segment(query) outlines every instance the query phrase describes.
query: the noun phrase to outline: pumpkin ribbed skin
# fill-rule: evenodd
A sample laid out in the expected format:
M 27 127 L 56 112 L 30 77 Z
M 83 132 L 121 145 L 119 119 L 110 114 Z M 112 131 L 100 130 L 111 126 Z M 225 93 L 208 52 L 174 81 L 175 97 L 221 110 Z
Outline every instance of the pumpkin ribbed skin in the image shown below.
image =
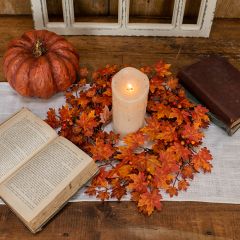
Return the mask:
M 79 67 L 79 57 L 76 51 L 70 43 L 61 36 L 46 30 L 33 30 L 23 34 L 20 38 L 11 41 L 4 56 L 3 63 L 3 71 L 5 77 L 9 83 L 17 92 L 23 96 L 33 96 L 41 98 L 48 98 L 60 91 L 64 91 L 76 80 Z

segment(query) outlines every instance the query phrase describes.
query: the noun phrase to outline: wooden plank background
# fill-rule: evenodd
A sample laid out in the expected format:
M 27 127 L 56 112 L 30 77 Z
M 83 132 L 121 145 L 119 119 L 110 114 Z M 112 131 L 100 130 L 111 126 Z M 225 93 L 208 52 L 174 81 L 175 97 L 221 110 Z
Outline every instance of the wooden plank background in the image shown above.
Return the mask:
M 137 15 L 152 16 L 160 14 L 163 15 L 168 15 L 171 8 L 172 0 L 131 0 L 131 7 L 133 15 Z M 78 12 L 88 12 L 88 14 L 99 15 L 107 14 L 112 15 L 117 14 L 117 4 L 118 0 L 74 0 L 76 3 L 77 8 L 76 8 Z M 31 7 L 30 0 L 21 0 L 19 4 L 19 0 L 0 0 L 0 14 L 31 14 Z M 218 0 L 216 10 L 215 17 L 220 18 L 240 18 L 240 0 Z M 199 0 L 187 0 L 186 14 L 190 16 L 196 14 Z M 58 8 L 59 0 L 47 0 L 51 7 L 50 12 L 55 13 Z M 170 1 L 169 7 L 166 7 L 166 1 Z

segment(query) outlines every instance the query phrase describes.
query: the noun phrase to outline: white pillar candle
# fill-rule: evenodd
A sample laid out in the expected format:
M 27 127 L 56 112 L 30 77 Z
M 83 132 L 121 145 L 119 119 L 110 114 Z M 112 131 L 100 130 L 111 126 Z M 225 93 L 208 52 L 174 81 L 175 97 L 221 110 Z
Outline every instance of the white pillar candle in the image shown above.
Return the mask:
M 131 67 L 126 67 L 113 76 L 112 81 L 112 101 L 113 123 L 113 129 L 117 134 L 118 132 L 122 138 L 126 134 L 135 132 L 143 126 L 145 116 L 148 97 L 149 87 L 149 81 L 148 76 L 136 69 Z

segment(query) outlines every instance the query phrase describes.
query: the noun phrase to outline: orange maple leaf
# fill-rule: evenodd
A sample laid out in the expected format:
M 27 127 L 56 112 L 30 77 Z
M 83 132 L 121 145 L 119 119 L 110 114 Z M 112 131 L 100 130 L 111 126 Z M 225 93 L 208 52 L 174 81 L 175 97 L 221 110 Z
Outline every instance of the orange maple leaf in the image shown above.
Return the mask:
M 198 127 L 202 126 L 203 122 L 209 122 L 209 118 L 207 114 L 210 111 L 206 108 L 201 106 L 202 105 L 197 105 L 194 109 L 194 111 L 192 113 L 193 123 L 194 121 L 194 126 Z
M 56 115 L 56 113 L 55 109 L 51 108 L 50 108 L 47 113 L 47 119 L 45 121 L 53 128 L 58 128 L 60 126 L 60 122 Z
M 182 190 L 186 191 L 189 185 L 189 183 L 184 179 L 178 182 L 178 190 Z
M 97 90 L 95 86 L 93 87 L 92 87 L 85 92 L 87 97 L 91 98 L 96 95 L 96 92 Z
M 137 173 L 139 174 L 130 174 L 129 176 L 132 181 L 130 184 L 129 182 L 128 189 L 142 193 L 146 192 L 147 190 L 147 186 L 146 177 L 144 173 L 142 172 Z
M 196 170 L 197 171 L 201 168 L 202 168 L 204 172 L 211 172 L 212 165 L 208 162 L 212 160 L 212 156 L 207 148 L 202 148 L 197 154 L 193 156 L 192 161 L 192 165 L 193 163 L 194 167 Z
M 108 177 L 108 173 L 105 169 L 104 167 L 101 167 L 98 174 L 96 175 L 92 181 L 92 186 L 102 187 L 106 188 L 108 186 L 108 182 L 106 178 Z
M 125 186 L 121 186 L 120 183 L 118 186 L 114 186 L 111 193 L 111 197 L 116 198 L 119 200 L 125 195 L 126 195 L 127 192 Z
M 184 117 L 182 113 L 179 109 L 176 108 L 172 108 L 170 114 L 169 113 L 169 118 L 176 118 L 176 121 L 178 125 L 181 125 L 184 120 Z
M 140 70 L 141 71 L 146 74 L 148 74 L 152 72 L 152 68 L 149 66 L 143 66 L 145 67 L 141 67 Z
M 154 155 L 147 154 L 146 157 L 146 170 L 153 175 L 155 174 L 157 168 L 161 167 L 161 162 L 159 160 L 158 156 Z
M 92 97 L 92 101 L 95 103 L 100 104 L 103 106 L 108 105 L 106 106 L 110 106 L 112 102 L 112 98 L 106 95 L 96 95 Z
M 173 74 L 169 71 L 171 64 L 167 64 L 165 63 L 161 60 L 155 64 L 155 70 L 159 76 L 163 77 Z
M 92 136 L 93 132 L 94 132 L 94 128 L 98 126 L 100 124 L 96 121 L 95 116 L 95 111 L 93 110 L 92 109 L 89 113 L 85 112 L 83 112 L 78 120 L 76 120 L 76 124 L 83 129 L 85 136 Z
M 143 212 L 148 214 L 149 217 L 155 209 L 160 210 L 162 206 L 161 203 L 162 196 L 160 194 L 158 190 L 154 189 L 153 191 L 149 192 L 142 193 L 140 196 L 138 203 L 139 210 Z
M 84 109 L 88 104 L 91 100 L 91 98 L 88 98 L 86 95 L 86 93 L 81 93 L 81 96 L 80 97 L 75 99 L 75 100 L 77 104 L 78 105 L 79 105 Z
M 181 173 L 183 177 L 184 178 L 188 178 L 193 179 L 193 177 L 194 171 L 192 166 L 188 165 L 186 166 L 184 166 L 181 172 Z
M 166 84 L 167 84 L 167 85 L 171 90 L 175 90 L 178 86 L 178 80 L 176 78 L 170 77 Z
M 146 134 L 147 134 L 150 139 L 151 140 L 155 140 L 156 138 L 156 134 L 160 129 L 161 124 L 159 122 L 156 118 L 152 117 L 146 119 L 147 124 L 148 125 L 141 129 L 142 130 L 140 131 Z
M 145 140 L 145 135 L 144 137 L 143 133 L 138 131 L 139 132 L 131 133 L 129 134 L 124 137 L 123 140 L 127 145 L 128 147 L 133 149 L 138 147 L 144 144 Z
M 160 129 L 160 132 L 156 133 L 155 131 L 156 137 L 156 139 L 163 140 L 167 142 L 170 142 L 177 139 L 177 134 L 175 130 L 176 128 L 171 125 L 170 123 L 164 122 L 163 122 Z
M 170 112 L 171 114 L 171 109 L 170 107 L 160 103 L 156 105 L 157 114 L 156 114 L 158 119 L 164 118 L 165 117 L 169 117 Z
M 115 150 L 112 146 L 112 145 L 104 143 L 105 142 L 101 139 L 97 138 L 94 146 L 91 147 L 91 152 L 93 156 L 92 156 L 94 160 L 108 160 L 114 154 Z
M 124 178 L 125 177 L 130 174 L 131 170 L 132 170 L 132 166 L 130 165 L 125 165 L 121 166 L 118 170 L 118 174 L 119 176 Z
M 103 201 L 109 199 L 110 195 L 107 191 L 98 191 L 97 195 L 95 196 L 98 198 L 102 200 Z
M 187 124 L 184 126 L 184 130 L 182 132 L 182 136 L 184 139 L 188 139 L 188 140 L 193 143 L 191 144 L 198 143 L 202 140 L 202 139 L 204 135 L 204 134 L 197 129 L 193 126 L 189 125 L 191 124 Z
M 96 187 L 91 185 L 92 186 L 88 186 L 85 192 L 87 194 L 90 196 L 95 196 L 96 194 Z
M 168 193 L 170 197 L 177 196 L 178 194 L 178 189 L 176 187 L 170 186 L 166 191 L 166 193 Z
M 162 151 L 160 154 L 159 159 L 162 164 L 162 170 L 166 173 L 171 173 L 178 172 L 179 170 L 179 165 L 177 161 L 177 159 L 174 153 L 165 151 Z
M 163 78 L 162 78 L 158 76 L 155 76 L 151 78 L 150 81 L 150 90 L 153 94 L 157 88 L 159 90 L 164 90 L 164 86 L 163 85 L 164 81 Z
M 72 121 L 72 111 L 69 107 L 68 105 L 64 105 L 66 106 L 61 106 L 63 107 L 59 108 L 59 114 L 61 122 L 67 122 L 71 123 Z
M 189 158 L 191 155 L 191 151 L 187 148 L 178 143 L 175 142 L 172 146 L 167 149 L 167 152 L 175 153 L 174 154 L 176 158 L 176 161 L 178 161 L 182 159 L 185 160 L 189 159 Z

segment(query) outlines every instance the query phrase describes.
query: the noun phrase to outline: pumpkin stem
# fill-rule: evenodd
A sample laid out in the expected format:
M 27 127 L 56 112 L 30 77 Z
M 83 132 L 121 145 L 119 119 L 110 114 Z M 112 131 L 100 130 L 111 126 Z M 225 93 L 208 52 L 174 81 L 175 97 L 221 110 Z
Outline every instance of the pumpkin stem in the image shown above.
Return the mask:
M 33 49 L 33 54 L 35 57 L 39 57 L 45 53 L 46 51 L 46 49 L 45 49 L 41 40 L 37 39 L 37 40 Z

